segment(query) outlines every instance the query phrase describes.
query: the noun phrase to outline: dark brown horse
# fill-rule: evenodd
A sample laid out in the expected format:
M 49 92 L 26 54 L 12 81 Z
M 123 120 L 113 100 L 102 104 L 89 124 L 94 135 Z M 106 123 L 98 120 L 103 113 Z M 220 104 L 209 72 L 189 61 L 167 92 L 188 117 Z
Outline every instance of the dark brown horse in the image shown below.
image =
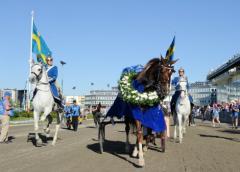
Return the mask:
M 136 80 L 143 85 L 144 85 L 144 91 L 148 92 L 149 91 L 156 91 L 160 99 L 160 100 L 164 100 L 165 96 L 169 94 L 170 90 L 170 84 L 171 76 L 174 71 L 174 69 L 173 64 L 177 61 L 171 61 L 167 58 L 159 57 L 161 58 L 154 58 L 149 61 L 145 66 L 143 70 L 137 75 Z M 137 132 L 137 143 L 135 147 L 132 156 L 136 157 L 138 153 L 139 161 L 138 165 L 142 168 L 145 164 L 143 156 L 143 150 L 142 145 L 143 139 L 142 126 L 140 121 L 138 120 L 134 120 Z M 125 116 L 125 120 L 126 128 L 125 127 L 127 137 L 126 144 L 126 149 L 129 150 L 129 138 L 130 124 L 132 120 L 127 116 Z M 141 111 L 147 108 L 149 107 L 141 107 Z

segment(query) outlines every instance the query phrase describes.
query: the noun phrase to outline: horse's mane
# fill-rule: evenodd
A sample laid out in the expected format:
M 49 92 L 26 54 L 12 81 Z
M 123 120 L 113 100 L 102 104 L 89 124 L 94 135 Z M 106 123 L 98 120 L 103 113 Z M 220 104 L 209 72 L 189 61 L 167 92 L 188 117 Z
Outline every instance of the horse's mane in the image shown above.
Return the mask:
M 136 80 L 137 80 L 146 87 L 144 88 L 148 90 L 150 89 L 153 89 L 153 87 L 156 81 L 156 77 L 158 77 L 154 75 L 156 75 L 156 70 L 159 70 L 160 69 L 161 61 L 159 58 L 154 58 L 152 59 L 145 65 L 143 70 L 137 75 Z

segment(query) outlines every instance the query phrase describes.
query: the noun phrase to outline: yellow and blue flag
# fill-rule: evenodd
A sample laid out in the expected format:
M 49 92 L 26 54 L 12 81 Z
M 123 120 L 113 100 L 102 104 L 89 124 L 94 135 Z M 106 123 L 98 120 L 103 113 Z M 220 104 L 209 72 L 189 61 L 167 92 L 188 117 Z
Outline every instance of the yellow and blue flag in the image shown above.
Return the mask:
M 44 40 L 38 31 L 36 26 L 34 22 L 33 23 L 32 40 L 32 52 L 36 54 L 37 56 L 37 61 L 46 64 L 46 58 L 47 56 L 51 56 L 51 52 Z
M 169 59 L 169 61 L 172 61 L 174 56 L 175 44 L 175 35 L 171 44 L 166 53 L 166 57 L 164 58 Z

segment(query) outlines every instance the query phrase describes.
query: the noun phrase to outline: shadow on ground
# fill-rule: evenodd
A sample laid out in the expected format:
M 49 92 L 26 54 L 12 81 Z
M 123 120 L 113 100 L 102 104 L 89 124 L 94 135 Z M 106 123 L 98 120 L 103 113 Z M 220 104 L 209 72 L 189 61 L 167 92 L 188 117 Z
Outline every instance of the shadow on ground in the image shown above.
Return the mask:
M 139 167 L 138 165 L 131 161 L 125 157 L 121 155 L 129 155 L 129 153 L 125 151 L 125 142 L 119 141 L 115 141 L 105 140 L 103 148 L 104 152 L 107 153 L 111 154 L 129 163 L 135 167 Z M 95 143 L 93 144 L 86 145 L 88 146 L 86 147 L 94 152 L 101 154 L 100 153 L 100 144 L 98 143 Z M 134 144 L 133 146 L 131 143 L 130 148 L 130 152 L 132 152 Z
M 240 139 L 234 138 L 230 138 L 216 135 L 212 135 L 198 134 L 202 137 L 215 138 L 219 139 L 223 139 L 232 141 L 236 142 L 240 142 Z
M 240 134 L 240 130 L 230 129 L 225 129 L 227 130 L 222 130 L 221 132 L 233 134 Z
M 52 141 L 53 139 L 53 137 L 47 137 L 43 134 L 42 133 L 38 133 L 39 139 L 41 142 L 42 143 L 38 143 L 39 141 L 37 142 L 35 138 L 35 133 L 29 133 L 28 136 L 27 142 L 31 141 L 34 146 L 39 147 L 46 146 L 48 142 L 48 141 Z
M 88 126 L 84 128 L 90 128 L 97 129 L 99 127 L 92 126 Z
M 8 141 L 13 142 L 11 141 L 15 139 L 15 137 L 13 136 L 9 136 L 8 139 Z

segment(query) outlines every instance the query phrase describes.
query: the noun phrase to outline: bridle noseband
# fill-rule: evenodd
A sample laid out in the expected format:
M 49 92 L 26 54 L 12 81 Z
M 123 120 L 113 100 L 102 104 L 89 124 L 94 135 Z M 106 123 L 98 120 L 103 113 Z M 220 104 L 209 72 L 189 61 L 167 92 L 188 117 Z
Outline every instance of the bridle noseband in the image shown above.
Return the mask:
M 31 71 L 31 74 L 35 75 L 36 78 L 39 83 L 42 78 L 43 68 L 43 67 L 42 65 L 39 71 L 40 72 L 38 76 L 35 72 Z M 47 83 L 41 83 L 44 84 L 49 84 Z M 34 64 L 37 65 L 39 64 Z

